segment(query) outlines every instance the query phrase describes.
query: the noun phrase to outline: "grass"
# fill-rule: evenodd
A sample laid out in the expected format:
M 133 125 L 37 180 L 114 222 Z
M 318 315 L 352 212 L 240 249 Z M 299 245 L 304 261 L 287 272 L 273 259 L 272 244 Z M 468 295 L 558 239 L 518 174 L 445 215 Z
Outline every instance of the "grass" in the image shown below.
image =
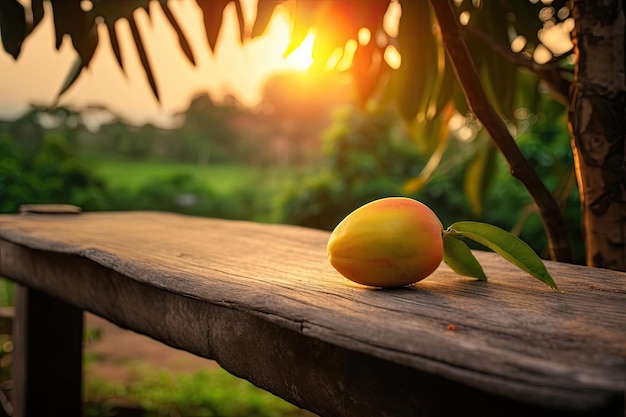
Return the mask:
M 85 379 L 86 416 L 115 415 L 114 404 L 133 404 L 145 410 L 147 416 L 159 417 L 182 416 L 263 417 L 290 417 L 311 416 L 295 406 L 219 368 L 201 371 L 190 374 L 175 374 L 152 368 L 147 363 L 137 362 L 129 365 L 133 375 L 132 383 L 125 385 L 95 378 Z M 238 195 L 239 189 L 254 188 L 262 198 L 270 199 L 273 194 L 289 181 L 304 174 L 306 169 L 279 167 L 267 168 L 237 164 L 204 166 L 153 160 L 128 160 L 87 158 L 86 162 L 97 176 L 104 180 L 109 189 L 136 192 L 146 185 L 162 179 L 182 174 L 189 176 L 217 194 L 224 196 Z M 85 367 L 100 360 L 97 356 L 85 355 Z M 87 339 L 92 334 L 87 332 Z
M 85 386 L 86 416 L 114 415 L 115 404 L 133 404 L 145 410 L 147 416 L 158 417 L 185 416 L 272 417 L 297 417 L 310 415 L 297 407 L 261 389 L 242 379 L 237 378 L 220 368 L 199 371 L 194 373 L 175 375 L 165 371 L 156 370 L 137 362 L 132 368 L 135 377 L 129 385 L 113 384 L 101 379 L 88 379 Z
M 93 159 L 89 158 L 89 163 L 96 175 L 104 179 L 109 186 L 114 189 L 125 188 L 132 190 L 136 190 L 147 183 L 156 178 L 162 178 L 177 174 L 187 174 L 205 184 L 214 191 L 221 194 L 254 184 L 255 188 L 262 185 L 271 189 L 275 189 L 281 186 L 287 179 L 294 175 L 298 175 L 298 170 L 289 168 L 265 168 L 238 164 L 212 165 L 203 166 L 199 165 L 151 160 L 133 160 Z
M 15 292 L 14 284 L 10 280 L 0 277 L 0 307 L 10 307 L 14 306 L 14 297 L 15 299 L 14 290 Z
M 312 415 L 242 379 L 234 377 L 223 369 L 205 370 L 190 374 L 173 374 L 152 368 L 145 363 L 139 362 L 132 367 L 134 378 L 130 384 L 124 385 L 101 379 L 91 378 L 85 380 L 86 416 L 116 415 L 112 404 L 123 402 L 137 405 L 146 411 L 146 416 L 161 417 L 179 416 L 264 417 L 299 417 Z M 266 168 L 234 164 L 205 166 L 150 160 L 137 161 L 88 157 L 82 159 L 97 176 L 103 179 L 110 190 L 129 190 L 131 195 L 146 185 L 177 174 L 189 175 L 216 193 L 225 196 L 236 194 L 238 190 L 248 188 L 260 191 L 261 198 L 268 198 L 288 182 L 306 173 L 306 169 L 279 167 Z M 13 285 L 5 280 L 0 280 L 0 305 L 13 305 Z M 97 355 L 86 354 L 84 360 L 85 367 L 102 359 Z M 86 329 L 85 335 L 86 341 L 101 337 L 96 330 Z
M 299 182 L 315 169 L 312 165 L 269 167 L 242 164 L 202 165 L 171 162 L 155 160 L 128 160 L 82 156 L 82 160 L 105 184 L 109 198 L 92 201 L 82 205 L 90 210 L 155 210 L 180 212 L 186 214 L 210 217 L 249 220 L 264 222 L 284 222 L 283 197 L 288 187 Z M 180 203 L 180 196 L 195 197 L 194 203 L 186 204 Z

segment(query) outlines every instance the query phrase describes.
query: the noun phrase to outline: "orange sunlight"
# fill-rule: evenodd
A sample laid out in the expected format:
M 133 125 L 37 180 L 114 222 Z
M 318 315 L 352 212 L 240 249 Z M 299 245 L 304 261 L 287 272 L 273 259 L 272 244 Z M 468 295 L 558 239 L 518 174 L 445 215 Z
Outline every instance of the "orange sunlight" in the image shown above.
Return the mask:
M 292 69 L 306 71 L 312 66 L 313 62 L 312 51 L 315 38 L 314 34 L 309 34 L 298 48 L 285 57 L 285 64 Z M 290 24 L 287 20 L 284 24 Z
M 154 100 L 135 49 L 127 22 L 119 21 L 116 26 L 120 40 L 125 71 L 120 69 L 113 56 L 106 27 L 99 26 L 99 46 L 91 63 L 75 83 L 61 98 L 58 105 L 76 108 L 95 106 L 103 106 L 125 119 L 135 123 L 152 123 L 165 127 L 174 122 L 174 114 L 185 110 L 190 100 L 198 94 L 208 91 L 213 99 L 219 100 L 228 95 L 234 96 L 245 105 L 254 106 L 260 101 L 263 87 L 272 74 L 287 70 L 307 71 L 313 62 L 311 51 L 314 39 L 312 33 L 291 55 L 283 56 L 289 41 L 290 25 L 287 9 L 283 6 L 277 7 L 265 33 L 260 37 L 240 43 L 234 4 L 230 3 L 224 11 L 224 18 L 215 52 L 210 51 L 204 32 L 201 13 L 195 1 L 171 2 L 171 8 L 177 19 L 185 24 L 183 30 L 189 39 L 196 62 L 195 68 L 188 62 L 181 51 L 176 37 L 157 3 L 151 3 L 150 18 L 140 9 L 135 15 L 160 94 L 160 104 Z M 32 104 L 47 106 L 52 104 L 76 56 L 69 39 L 65 38 L 59 51 L 55 50 L 51 6 L 45 1 L 45 18 L 24 43 L 20 57 L 16 62 L 5 52 L 0 53 L 0 71 L 3 75 L 0 85 L 0 118 L 17 117 Z M 253 23 L 256 11 L 256 0 L 243 0 L 242 5 L 247 27 Z

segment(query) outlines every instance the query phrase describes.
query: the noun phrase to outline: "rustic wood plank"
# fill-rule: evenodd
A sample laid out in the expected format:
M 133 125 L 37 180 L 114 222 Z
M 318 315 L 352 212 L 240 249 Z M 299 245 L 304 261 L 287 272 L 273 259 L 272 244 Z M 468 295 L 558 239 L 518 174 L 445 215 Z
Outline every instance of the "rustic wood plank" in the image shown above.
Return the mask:
M 407 288 L 388 290 L 369 289 L 345 280 L 328 265 L 325 246 L 328 233 L 303 228 L 187 217 L 169 214 L 140 212 L 132 213 L 86 213 L 75 216 L 0 216 L 0 274 L 172 345 L 218 361 L 224 368 L 321 415 L 435 415 L 471 407 L 481 415 L 623 415 L 626 381 L 626 273 L 547 262 L 547 266 L 564 292 L 555 292 L 489 253 L 477 253 L 491 281 L 487 284 L 457 276 L 443 265 L 425 281 Z
M 19 207 L 19 212 L 22 214 L 79 214 L 83 211 L 80 207 L 72 205 L 66 204 L 24 204 Z
M 12 403 L 15 417 L 36 417 L 40 416 L 77 417 L 82 416 L 82 344 L 83 312 L 75 307 L 39 291 L 17 285 L 15 295 L 15 322 L 13 340 L 15 348 L 13 358 L 13 395 Z

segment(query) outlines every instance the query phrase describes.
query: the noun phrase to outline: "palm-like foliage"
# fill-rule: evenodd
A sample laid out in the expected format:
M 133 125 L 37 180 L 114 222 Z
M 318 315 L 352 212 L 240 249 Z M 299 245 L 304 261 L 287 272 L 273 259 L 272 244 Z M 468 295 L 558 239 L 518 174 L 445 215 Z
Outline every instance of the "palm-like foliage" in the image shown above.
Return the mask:
M 48 0 L 52 8 L 57 50 L 61 46 L 64 36 L 68 35 L 77 54 L 76 62 L 59 94 L 63 93 L 71 86 L 81 73 L 82 69 L 89 66 L 99 42 L 97 27 L 101 23 L 107 27 L 110 43 L 117 62 L 123 71 L 124 67 L 116 24 L 119 20 L 126 19 L 132 34 L 132 42 L 136 49 L 146 76 L 155 97 L 160 98 L 153 70 L 148 57 L 141 34 L 136 23 L 135 12 L 141 9 L 150 15 L 152 3 L 158 4 L 178 38 L 181 49 L 191 64 L 196 65 L 189 41 L 181 28 L 181 24 L 171 11 L 167 1 L 135 0 L 122 1 L 96 0 L 86 3 L 80 0 Z M 44 15 L 44 0 L 32 0 L 30 11 L 26 9 L 16 0 L 7 0 L 0 3 L 0 26 L 4 49 L 16 59 L 19 55 L 23 41 L 40 23 Z M 222 20 L 223 11 L 230 1 L 197 0 L 197 3 L 203 13 L 207 39 L 211 48 L 215 47 Z M 243 40 L 243 16 L 240 1 L 234 1 L 236 7 Z
M 215 47 L 221 27 L 224 9 L 232 2 L 237 12 L 241 40 L 262 35 L 276 8 L 286 6 L 290 11 L 292 22 L 291 41 L 285 53 L 295 50 L 313 30 L 316 34 L 313 49 L 314 66 L 326 68 L 330 57 L 338 50 L 345 53 L 347 43 L 357 41 L 360 31 L 369 31 L 369 41 L 356 44 L 351 69 L 362 103 L 372 98 L 394 103 L 404 118 L 415 123 L 436 124 L 446 121 L 443 110 L 451 104 L 464 115 L 471 107 L 481 120 L 521 181 L 526 185 L 539 208 L 551 242 L 564 250 L 552 256 L 567 261 L 568 251 L 562 216 L 554 200 L 517 148 L 501 118 L 512 119 L 518 100 L 520 67 L 528 70 L 552 89 L 557 98 L 566 99 L 571 77 L 571 67 L 562 59 L 567 53 L 540 64 L 533 59 L 533 53 L 541 49 L 548 51 L 542 44 L 542 32 L 570 18 L 566 0 L 543 1 L 459 0 L 450 3 L 438 0 L 258 0 L 256 18 L 249 29 L 246 25 L 240 0 L 195 0 L 204 18 L 205 33 L 211 50 Z M 52 6 L 57 49 L 67 34 L 77 54 L 76 62 L 60 93 L 66 91 L 89 64 L 99 43 L 97 25 L 106 24 L 111 45 L 119 66 L 124 69 L 115 23 L 121 19 L 127 20 L 132 34 L 132 41 L 155 97 L 159 98 L 158 84 L 135 19 L 135 12 L 140 9 L 149 14 L 160 8 L 178 38 L 181 49 L 191 64 L 196 64 L 189 42 L 169 5 L 175 0 L 93 0 L 89 2 L 78 0 L 48 0 Z M 43 0 L 33 0 L 29 11 L 16 0 L 3 0 L 0 4 L 0 27 L 4 49 L 14 57 L 19 55 L 22 43 L 42 19 L 44 13 Z M 385 15 L 390 7 L 402 8 L 397 35 L 385 31 Z M 391 69 L 384 56 L 390 48 L 397 48 L 403 61 L 398 69 Z M 479 158 L 476 178 L 484 178 L 490 158 Z M 444 149 L 436 143 L 442 135 L 430 135 L 430 149 Z M 478 179 L 473 186 L 478 195 L 483 184 Z M 513 51 L 511 47 L 513 41 L 523 43 Z
M 454 75 L 444 49 L 436 18 L 428 0 L 403 1 L 398 34 L 392 37 L 384 29 L 384 17 L 394 0 L 258 0 L 256 17 L 249 31 L 246 25 L 240 0 L 195 0 L 203 15 L 205 31 L 209 46 L 214 51 L 222 24 L 224 9 L 232 2 L 236 7 L 241 41 L 262 35 L 277 7 L 284 5 L 290 10 L 293 24 L 291 38 L 286 54 L 296 49 L 311 31 L 317 32 L 312 50 L 315 64 L 323 68 L 333 52 L 344 49 L 348 40 L 357 40 L 360 29 L 367 29 L 371 35 L 371 41 L 357 46 L 353 59 L 352 71 L 362 98 L 367 99 L 373 95 L 385 77 L 391 73 L 391 84 L 402 113 L 406 118 L 434 118 L 454 95 Z M 561 23 L 567 16 L 566 0 L 551 1 L 549 7 L 538 1 L 530 2 L 522 1 L 514 2 L 492 1 L 475 6 L 476 1 L 455 1 L 457 16 L 471 17 L 463 30 L 483 85 L 503 115 L 511 117 L 515 104 L 517 67 L 527 68 L 550 85 L 558 95 L 567 96 L 568 79 L 558 58 L 541 66 L 532 60 L 531 53 L 541 42 L 539 35 L 546 27 Z M 65 34 L 70 38 L 79 59 L 63 90 L 67 89 L 90 62 L 99 43 L 97 25 L 102 24 L 107 27 L 110 43 L 119 66 L 124 69 L 116 23 L 123 19 L 128 22 L 136 50 L 155 97 L 159 97 L 157 82 L 135 19 L 135 11 L 155 12 L 150 3 L 158 5 L 177 36 L 181 49 L 191 64 L 195 64 L 195 59 L 188 39 L 182 29 L 184 22 L 179 22 L 170 9 L 168 0 L 94 0 L 90 2 L 79 0 L 48 0 L 53 11 L 56 45 L 59 49 Z M 37 27 L 44 15 L 44 0 L 32 0 L 30 9 L 26 9 L 16 0 L 4 0 L 0 5 L 0 27 L 4 50 L 15 58 L 19 56 L 24 39 Z M 383 57 L 388 47 L 397 47 L 402 57 L 402 66 L 393 72 Z M 515 53 L 510 46 L 516 35 L 526 38 L 525 48 Z M 464 104 L 460 99 L 454 102 L 463 110 Z

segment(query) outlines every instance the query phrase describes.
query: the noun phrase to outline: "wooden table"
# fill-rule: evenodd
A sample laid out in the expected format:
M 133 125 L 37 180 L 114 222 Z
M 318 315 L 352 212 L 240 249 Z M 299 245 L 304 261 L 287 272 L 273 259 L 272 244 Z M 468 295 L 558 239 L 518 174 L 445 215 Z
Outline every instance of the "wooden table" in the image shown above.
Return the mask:
M 412 287 L 384 290 L 368 288 L 346 281 L 328 264 L 326 250 L 327 232 L 289 226 L 218 220 L 148 212 L 0 215 L 0 274 L 22 285 L 17 302 L 15 383 L 17 415 L 78 415 L 80 411 L 80 370 L 82 311 L 90 311 L 120 325 L 173 346 L 216 361 L 227 370 L 291 402 L 324 416 L 624 416 L 626 384 L 626 273 L 547 262 L 547 266 L 563 292 L 554 291 L 489 252 L 476 253 L 491 281 L 486 283 L 458 276 L 443 265 L 429 278 Z

